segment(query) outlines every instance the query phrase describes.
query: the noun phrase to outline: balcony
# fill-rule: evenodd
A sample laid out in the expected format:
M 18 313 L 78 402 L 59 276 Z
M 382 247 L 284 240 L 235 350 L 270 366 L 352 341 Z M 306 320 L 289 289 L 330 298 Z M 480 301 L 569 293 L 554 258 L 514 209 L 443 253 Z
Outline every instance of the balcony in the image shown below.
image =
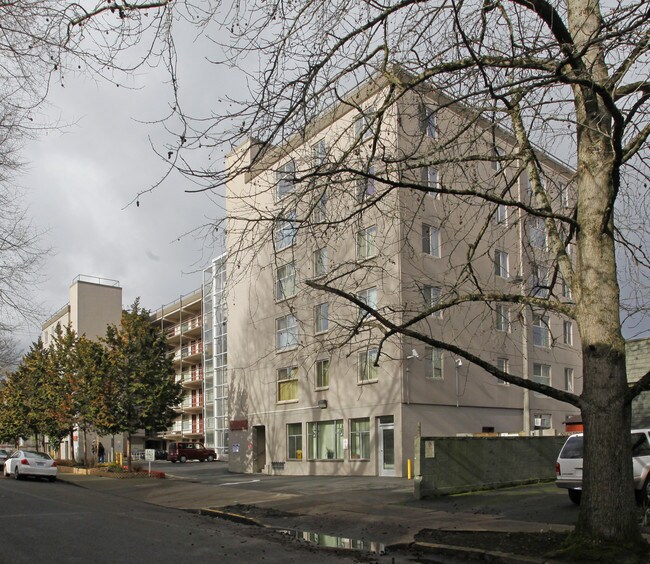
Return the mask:
M 202 396 L 195 396 L 193 397 L 185 397 L 181 405 L 182 411 L 189 414 L 199 414 L 203 412 L 203 400 Z
M 195 365 L 190 368 L 185 370 L 181 373 L 177 373 L 175 377 L 175 381 L 180 383 L 186 389 L 200 389 L 203 381 L 203 370 L 201 366 Z
M 180 337 L 181 335 L 191 337 L 200 336 L 202 324 L 201 321 L 201 315 L 192 318 L 182 323 L 173 326 L 165 331 L 165 336 L 169 341 Z
M 174 352 L 173 361 L 174 363 L 183 362 L 198 362 L 201 358 L 203 350 L 203 343 L 201 340 L 197 340 L 188 345 L 182 347 Z

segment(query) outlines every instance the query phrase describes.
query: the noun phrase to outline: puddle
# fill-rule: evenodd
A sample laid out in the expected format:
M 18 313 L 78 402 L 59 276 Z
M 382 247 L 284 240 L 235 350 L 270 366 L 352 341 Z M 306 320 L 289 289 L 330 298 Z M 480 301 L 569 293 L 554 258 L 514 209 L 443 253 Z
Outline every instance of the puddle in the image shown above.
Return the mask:
M 302 540 L 321 547 L 325 547 L 343 549 L 373 552 L 379 554 L 385 553 L 385 545 L 382 543 L 357 539 L 353 539 L 339 536 L 296 530 L 281 529 L 279 532 L 300 540 Z

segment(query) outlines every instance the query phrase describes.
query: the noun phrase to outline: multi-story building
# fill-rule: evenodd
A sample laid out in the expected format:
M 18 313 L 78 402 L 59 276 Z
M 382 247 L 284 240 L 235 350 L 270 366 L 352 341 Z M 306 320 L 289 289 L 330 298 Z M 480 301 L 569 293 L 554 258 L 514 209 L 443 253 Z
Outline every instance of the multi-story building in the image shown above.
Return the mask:
M 108 324 L 119 326 L 121 322 L 122 306 L 122 290 L 118 280 L 82 275 L 78 275 L 72 282 L 69 292 L 69 301 L 41 325 L 42 332 L 41 337 L 45 346 L 50 346 L 58 325 L 63 329 L 68 326 L 79 336 L 85 335 L 88 339 L 96 340 L 105 336 Z M 74 454 L 71 448 L 69 438 L 65 438 L 60 447 L 60 457 L 70 459 L 74 458 L 79 459 L 89 452 L 96 435 L 89 433 L 84 434 L 86 440 L 85 444 L 79 433 L 74 433 Z M 122 445 L 121 436 L 115 439 L 111 438 L 111 448 L 117 452 L 122 452 Z M 143 437 L 135 437 L 136 444 Z M 113 452 L 109 452 L 107 456 L 112 457 Z
M 177 415 L 171 428 L 160 435 L 164 440 L 194 440 L 200 442 L 205 441 L 204 412 L 203 332 L 203 296 L 202 289 L 199 288 L 164 306 L 152 313 L 152 323 L 160 327 L 167 340 L 173 360 L 176 381 L 181 383 L 184 393 L 181 403 L 176 408 Z M 159 446 L 164 449 L 165 444 L 156 445 L 150 440 L 147 445 L 151 448 Z
M 431 436 L 483 433 L 563 432 L 565 419 L 578 411 L 571 406 L 499 380 L 468 360 L 436 344 L 445 342 L 511 373 L 580 394 L 581 357 L 579 337 L 572 320 L 544 308 L 544 299 L 571 302 L 570 289 L 556 274 L 544 222 L 515 205 L 504 205 L 500 200 L 530 203 L 534 193 L 525 168 L 509 158 L 515 145 L 510 133 L 477 118 L 434 91 L 407 92 L 387 108 L 380 98 L 390 85 L 376 81 L 362 86 L 305 131 L 276 147 L 264 147 L 250 139 L 227 157 L 227 168 L 243 172 L 231 176 L 227 185 L 227 281 L 230 442 L 230 468 L 236 471 L 317 474 L 405 475 L 416 433 Z M 541 151 L 536 157 L 557 211 L 572 207 L 571 179 L 574 171 Z M 396 326 L 407 322 L 430 339 L 428 343 L 384 330 L 362 305 L 366 304 Z M 462 197 L 478 187 L 493 189 L 493 204 Z M 535 298 L 525 306 L 516 299 L 483 301 L 489 295 Z M 457 194 L 435 193 L 440 184 Z M 339 294 L 325 291 L 324 285 L 338 289 Z M 471 156 L 491 153 L 490 160 Z

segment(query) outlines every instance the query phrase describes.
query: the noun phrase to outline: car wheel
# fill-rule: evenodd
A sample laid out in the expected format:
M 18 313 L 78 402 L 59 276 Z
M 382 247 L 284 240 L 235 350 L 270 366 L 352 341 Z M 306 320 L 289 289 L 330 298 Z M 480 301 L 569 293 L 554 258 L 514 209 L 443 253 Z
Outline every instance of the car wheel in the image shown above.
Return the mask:
M 570 499 L 574 504 L 579 505 L 580 505 L 581 497 L 581 490 L 573 489 L 568 489 L 568 494 Z
M 202 462 L 201 463 L 205 461 L 206 460 L 202 458 L 198 460 L 200 461 L 198 462 Z
M 17 466 L 14 470 L 14 477 L 17 481 L 18 480 L 22 479 L 19 473 L 18 467 Z
M 214 461 L 214 457 L 213 455 L 209 455 L 207 459 L 208 462 L 212 462 Z
M 183 455 L 184 456 L 181 456 L 179 460 L 180 460 L 181 463 L 185 463 L 187 461 L 187 457 Z

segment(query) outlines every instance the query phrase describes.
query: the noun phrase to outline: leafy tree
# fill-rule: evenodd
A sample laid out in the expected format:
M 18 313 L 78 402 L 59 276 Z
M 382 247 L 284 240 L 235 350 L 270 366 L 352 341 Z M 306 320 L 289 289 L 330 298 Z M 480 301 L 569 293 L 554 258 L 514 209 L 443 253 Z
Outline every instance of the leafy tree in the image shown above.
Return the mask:
M 118 431 L 127 433 L 127 459 L 131 466 L 131 434 L 143 429 L 153 434 L 170 426 L 174 416 L 173 406 L 179 403 L 182 394 L 181 385 L 173 380 L 174 371 L 171 358 L 169 357 L 166 340 L 151 324 L 149 311 L 141 308 L 137 298 L 129 310 L 123 312 L 119 328 L 113 325 L 108 327 L 104 344 L 107 350 L 108 367 L 107 394 L 103 395 L 107 402 L 107 412 L 110 411 L 103 424 Z

